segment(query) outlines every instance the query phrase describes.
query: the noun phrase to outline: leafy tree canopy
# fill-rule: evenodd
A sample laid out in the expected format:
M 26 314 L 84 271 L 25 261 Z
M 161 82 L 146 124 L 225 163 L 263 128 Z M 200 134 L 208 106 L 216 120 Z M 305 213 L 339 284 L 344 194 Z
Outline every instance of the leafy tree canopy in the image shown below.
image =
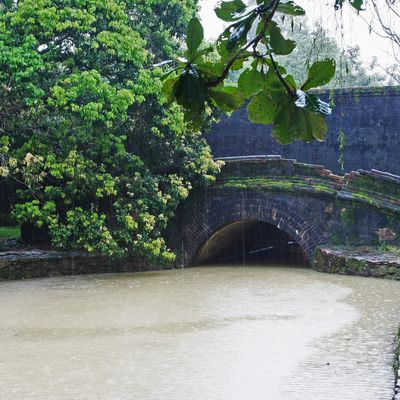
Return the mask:
M 163 71 L 151 65 L 179 52 L 179 43 L 188 23 L 196 11 L 196 0 L 139 0 L 22 0 L 16 1 L 3 1 L 0 7 L 0 175 L 14 185 L 17 195 L 14 213 L 16 220 L 22 224 L 47 229 L 53 245 L 63 248 L 78 247 L 88 250 L 120 255 L 132 250 L 156 262 L 170 262 L 173 257 L 163 241 L 162 233 L 180 201 L 186 197 L 193 186 L 211 182 L 219 167 L 212 159 L 208 145 L 201 139 L 199 130 L 187 129 L 180 106 L 166 107 L 160 76 Z
M 226 0 L 219 3 L 215 10 L 216 16 L 230 24 L 219 37 L 215 44 L 219 57 L 210 61 L 209 55 L 214 49 L 203 45 L 204 33 L 200 22 L 195 18 L 190 21 L 186 40 L 187 50 L 184 58 L 174 59 L 175 67 L 164 76 L 164 90 L 171 103 L 175 102 L 185 108 L 186 119 L 196 126 L 200 124 L 203 117 L 214 107 L 218 107 L 225 111 L 232 111 L 240 107 L 248 100 L 248 117 L 254 123 L 273 124 L 273 134 L 277 141 L 283 144 L 287 144 L 297 140 L 308 142 L 312 140 L 324 140 L 327 130 L 325 116 L 331 113 L 330 106 L 318 98 L 311 90 L 328 84 L 335 77 L 336 67 L 336 60 L 332 57 L 320 59 L 309 65 L 304 79 L 300 84 L 283 66 L 285 60 L 296 49 L 297 42 L 286 37 L 284 32 L 285 20 L 290 19 L 293 25 L 296 18 L 305 16 L 305 11 L 292 0 L 256 0 L 255 4 L 247 5 L 241 0 Z M 245 67 L 238 77 L 237 87 L 225 83 L 231 71 L 241 70 Z M 362 10 L 364 0 L 349 0 L 349 4 L 358 11 Z M 332 7 L 339 10 L 346 0 L 332 0 Z

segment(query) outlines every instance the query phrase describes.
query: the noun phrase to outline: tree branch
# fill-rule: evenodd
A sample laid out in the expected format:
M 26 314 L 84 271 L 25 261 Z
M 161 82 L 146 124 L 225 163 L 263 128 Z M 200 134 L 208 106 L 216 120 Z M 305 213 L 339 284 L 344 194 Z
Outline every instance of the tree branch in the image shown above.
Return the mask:
M 295 96 L 295 92 L 291 89 L 280 73 L 278 69 L 278 67 L 271 53 L 270 52 L 269 56 L 272 63 L 273 69 L 275 74 L 278 78 L 281 83 L 285 88 L 288 94 L 293 97 Z
M 232 57 L 225 67 L 221 75 L 213 81 L 210 82 L 206 85 L 209 87 L 213 87 L 217 86 L 223 82 L 227 77 L 233 64 L 239 59 L 246 50 L 253 46 L 254 50 L 264 36 L 268 26 L 272 19 L 279 5 L 280 0 L 274 0 L 268 7 L 260 7 L 259 13 L 270 11 L 268 15 L 263 18 L 264 25 L 262 31 L 245 46 L 238 51 L 235 56 Z

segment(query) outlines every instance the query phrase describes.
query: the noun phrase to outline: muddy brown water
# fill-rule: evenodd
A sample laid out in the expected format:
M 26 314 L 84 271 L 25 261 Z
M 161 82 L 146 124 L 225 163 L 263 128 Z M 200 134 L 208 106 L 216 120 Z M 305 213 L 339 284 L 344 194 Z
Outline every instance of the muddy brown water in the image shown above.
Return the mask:
M 0 283 L 0 399 L 5 400 L 223 400 L 280 400 L 285 399 L 320 400 L 390 400 L 393 386 L 393 341 L 400 318 L 400 282 L 324 274 L 307 269 L 276 267 L 204 267 L 191 269 L 145 273 L 65 277 Z

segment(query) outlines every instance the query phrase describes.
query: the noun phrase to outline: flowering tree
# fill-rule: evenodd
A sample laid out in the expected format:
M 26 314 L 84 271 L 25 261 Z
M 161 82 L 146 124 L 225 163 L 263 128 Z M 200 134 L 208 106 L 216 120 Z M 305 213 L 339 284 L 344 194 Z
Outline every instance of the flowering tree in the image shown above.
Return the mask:
M 82 248 L 114 255 L 122 255 L 132 251 L 158 263 L 169 262 L 174 258 L 163 240 L 163 231 L 180 201 L 186 197 L 193 186 L 211 182 L 219 168 L 199 130 L 187 129 L 179 105 L 167 107 L 161 88 L 161 69 L 150 66 L 180 51 L 179 46 L 189 21 L 196 11 L 195 1 L 165 0 L 108 0 L 11 0 L 0 3 L 0 177 L 14 196 L 14 217 L 23 227 L 23 232 L 42 230 L 54 246 L 62 248 Z

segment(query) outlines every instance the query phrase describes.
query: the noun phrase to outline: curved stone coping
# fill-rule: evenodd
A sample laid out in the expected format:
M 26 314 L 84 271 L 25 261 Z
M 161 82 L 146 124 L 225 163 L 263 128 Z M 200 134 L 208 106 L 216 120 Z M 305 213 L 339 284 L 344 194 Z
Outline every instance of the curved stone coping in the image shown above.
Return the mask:
M 305 168 L 309 174 L 310 169 L 316 171 L 319 175 L 324 176 L 339 182 L 346 179 L 348 180 L 355 179 L 361 175 L 370 176 L 374 178 L 381 179 L 396 183 L 400 186 L 400 176 L 390 173 L 373 169 L 369 171 L 362 169 L 341 175 L 332 174 L 332 171 L 326 168 L 322 165 L 299 162 L 295 159 L 290 159 L 284 158 L 280 155 L 253 155 L 249 156 L 236 156 L 215 158 L 216 161 L 222 161 L 229 166 L 229 164 L 244 164 L 248 163 L 277 164 L 287 164 L 287 166 L 296 166 Z
M 267 156 L 263 155 L 257 155 L 246 157 L 232 157 L 221 159 L 226 163 L 213 188 L 228 187 L 248 188 L 258 190 L 264 189 L 307 193 L 313 196 L 327 196 L 344 200 L 348 200 L 375 207 L 396 214 L 400 214 L 400 176 L 376 170 L 369 171 L 361 170 L 351 172 L 342 176 L 333 174 L 330 170 L 318 165 L 300 163 L 291 159 L 285 159 L 278 155 Z
M 372 192 L 360 191 L 359 192 L 346 190 L 341 189 L 334 185 L 327 185 L 325 181 L 299 179 L 291 178 L 284 181 L 284 177 L 258 177 L 265 181 L 257 185 L 257 177 L 252 178 L 232 178 L 228 180 L 220 180 L 213 189 L 226 188 L 250 189 L 258 191 L 268 190 L 269 191 L 283 191 L 309 195 L 313 197 L 326 197 L 348 201 L 357 202 L 361 204 L 384 210 L 391 213 L 400 215 L 400 200 L 396 197 L 390 197 Z
M 157 269 L 136 257 L 117 259 L 80 251 L 66 251 L 35 249 L 19 250 L 0 252 L 0 280 L 26 279 L 39 277 L 82 274 L 127 272 L 150 271 Z
M 375 277 L 400 280 L 400 256 L 391 253 L 381 252 L 374 248 L 365 246 L 354 249 L 348 249 L 337 247 L 320 246 L 316 249 L 313 266 L 317 271 L 331 273 L 337 273 L 347 275 L 352 275 L 368 277 Z

